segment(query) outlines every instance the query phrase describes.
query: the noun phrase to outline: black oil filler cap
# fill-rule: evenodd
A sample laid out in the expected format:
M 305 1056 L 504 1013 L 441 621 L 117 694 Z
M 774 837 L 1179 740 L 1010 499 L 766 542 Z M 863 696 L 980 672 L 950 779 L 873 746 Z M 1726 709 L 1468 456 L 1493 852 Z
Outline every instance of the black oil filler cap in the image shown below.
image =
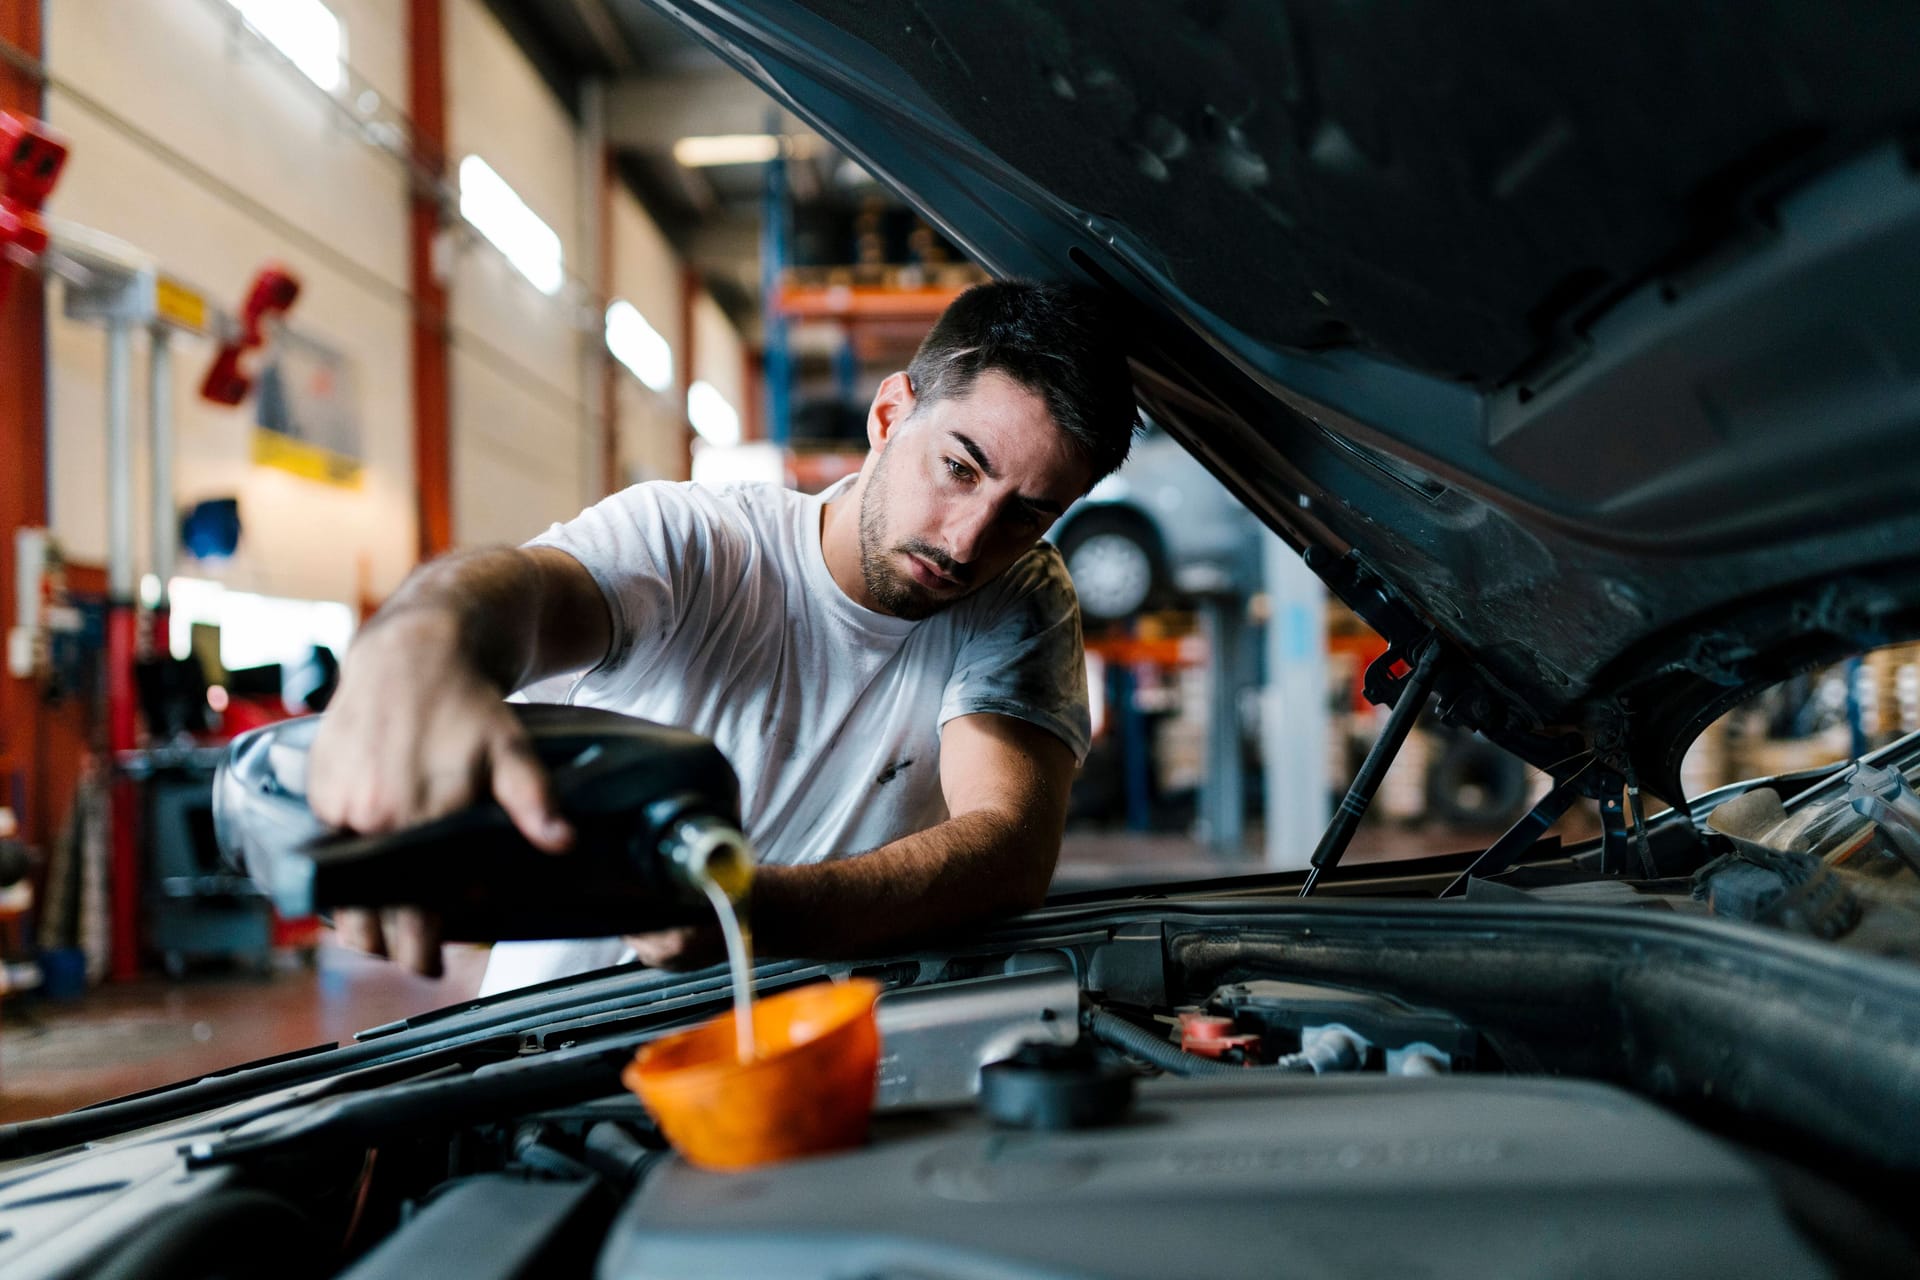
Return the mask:
M 1044 1130 L 1087 1128 L 1113 1123 L 1123 1117 L 1131 1106 L 1135 1074 L 1125 1063 L 1101 1059 L 1085 1046 L 1038 1043 L 1025 1045 L 1008 1058 L 987 1065 L 981 1069 L 980 1106 L 995 1123 L 1009 1127 Z

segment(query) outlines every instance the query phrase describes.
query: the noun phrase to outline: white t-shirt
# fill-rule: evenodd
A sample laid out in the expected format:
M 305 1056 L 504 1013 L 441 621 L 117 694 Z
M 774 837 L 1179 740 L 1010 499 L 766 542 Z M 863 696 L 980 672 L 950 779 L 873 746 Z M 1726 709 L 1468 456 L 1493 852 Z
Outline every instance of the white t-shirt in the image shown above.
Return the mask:
M 686 728 L 714 740 L 740 776 L 744 828 L 763 863 L 793 865 L 861 854 L 947 819 L 938 770 L 940 728 L 952 718 L 986 711 L 1044 726 L 1084 759 L 1091 731 L 1079 611 L 1058 551 L 1042 542 L 997 579 L 940 614 L 915 622 L 866 609 L 848 597 L 827 569 L 820 540 L 824 504 L 845 492 L 850 479 L 814 497 L 772 485 L 710 486 L 657 482 L 632 486 L 528 543 L 565 550 L 589 570 L 607 599 L 614 631 L 608 658 L 573 682 L 565 700 Z M 498 944 L 482 986 L 483 995 L 617 963 L 627 954 L 619 939 Z M 548 683 L 528 695 L 551 701 L 567 685 Z

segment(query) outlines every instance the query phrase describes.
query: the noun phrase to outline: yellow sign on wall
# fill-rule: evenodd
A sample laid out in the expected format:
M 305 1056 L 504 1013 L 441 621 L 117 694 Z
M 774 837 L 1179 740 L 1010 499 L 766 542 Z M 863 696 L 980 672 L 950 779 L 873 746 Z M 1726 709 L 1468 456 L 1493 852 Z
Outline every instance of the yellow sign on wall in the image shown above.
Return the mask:
M 256 382 L 253 458 L 256 463 L 282 469 L 307 479 L 340 486 L 358 486 L 363 465 L 363 450 L 352 364 L 336 352 L 284 329 L 277 335 Z
M 158 318 L 181 327 L 201 332 L 206 330 L 209 311 L 206 299 L 196 291 L 168 277 L 160 276 L 155 281 L 155 307 Z
M 312 444 L 290 438 L 280 432 L 259 427 L 254 433 L 252 459 L 257 464 L 284 470 L 303 478 L 342 487 L 358 487 L 361 480 L 362 465 L 360 461 Z

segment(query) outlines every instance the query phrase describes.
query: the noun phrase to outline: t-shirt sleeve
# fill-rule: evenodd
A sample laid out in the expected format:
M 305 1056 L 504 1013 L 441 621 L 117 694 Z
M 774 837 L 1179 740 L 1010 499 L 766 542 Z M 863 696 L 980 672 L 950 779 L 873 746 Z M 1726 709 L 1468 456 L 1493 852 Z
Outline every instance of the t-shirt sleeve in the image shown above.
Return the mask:
M 557 548 L 580 562 L 597 584 L 609 609 L 612 637 L 607 657 L 589 673 L 589 679 L 646 665 L 666 648 L 694 594 L 700 565 L 709 560 L 715 533 L 712 516 L 685 484 L 648 481 L 609 496 L 567 522 L 555 524 L 524 546 Z
M 962 645 L 943 697 L 939 724 L 968 714 L 993 713 L 1020 719 L 1049 730 L 1071 748 L 1077 762 L 1085 761 L 1091 734 L 1086 667 L 1079 608 L 1064 564 L 1054 547 L 1044 543 L 1013 566 L 1001 580 L 982 594 L 973 631 Z

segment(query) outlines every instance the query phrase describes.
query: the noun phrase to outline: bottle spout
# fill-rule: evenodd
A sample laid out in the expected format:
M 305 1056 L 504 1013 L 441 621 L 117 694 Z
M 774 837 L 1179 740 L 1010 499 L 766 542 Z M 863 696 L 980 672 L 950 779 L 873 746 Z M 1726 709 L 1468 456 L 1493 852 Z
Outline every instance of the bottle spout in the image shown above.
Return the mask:
M 718 888 L 728 900 L 737 903 L 746 897 L 751 885 L 754 862 L 751 846 L 736 825 L 720 818 L 704 814 L 685 818 L 673 824 L 666 840 L 666 853 L 682 882 L 703 892 L 709 883 Z

